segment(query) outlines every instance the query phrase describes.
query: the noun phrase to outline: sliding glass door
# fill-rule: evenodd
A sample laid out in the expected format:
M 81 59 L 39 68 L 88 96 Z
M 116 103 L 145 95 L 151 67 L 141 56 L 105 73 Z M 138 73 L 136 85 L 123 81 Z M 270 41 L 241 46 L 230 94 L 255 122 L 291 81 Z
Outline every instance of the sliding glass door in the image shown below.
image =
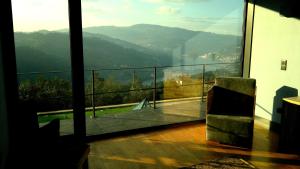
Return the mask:
M 55 118 L 59 118 L 61 122 L 61 135 L 73 134 L 72 86 L 71 79 L 70 49 L 68 11 L 68 0 L 12 0 L 13 18 L 16 56 L 17 62 L 17 70 L 19 93 L 19 99 L 23 102 L 31 101 L 33 105 L 32 109 L 37 112 L 40 127 Z
M 147 127 L 192 121 L 205 118 L 206 98 L 207 91 L 214 82 L 214 78 L 218 76 L 241 76 L 242 51 L 243 47 L 244 0 L 231 0 L 227 1 L 213 0 L 202 1 L 194 0 L 88 0 L 82 0 L 82 15 L 83 27 L 86 99 L 87 135 L 94 135 Z
M 220 76 L 241 76 L 241 67 L 242 63 L 244 13 L 245 4 L 244 0 L 230 0 L 226 1 L 214 0 L 199 1 L 195 0 L 82 0 L 82 17 L 84 68 L 85 100 L 86 109 L 85 116 L 86 123 L 87 135 L 97 135 L 134 129 L 200 120 L 205 118 L 206 100 L 207 91 L 214 82 L 214 78 Z M 23 1 L 13 0 L 13 10 L 19 86 L 19 94 L 21 101 L 34 100 L 41 125 L 54 118 L 61 118 L 61 135 L 67 135 L 73 133 L 72 86 L 69 31 L 68 2 L 55 0 L 29 0 Z

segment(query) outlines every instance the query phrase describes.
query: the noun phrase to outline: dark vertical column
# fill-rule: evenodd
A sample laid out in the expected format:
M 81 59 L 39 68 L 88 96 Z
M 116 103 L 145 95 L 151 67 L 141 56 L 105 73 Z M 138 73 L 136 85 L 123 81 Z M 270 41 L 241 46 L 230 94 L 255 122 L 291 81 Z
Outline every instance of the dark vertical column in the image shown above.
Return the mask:
M 93 114 L 93 118 L 97 117 L 96 116 L 95 111 L 95 70 L 92 70 L 92 102 Z
M 205 81 L 205 64 L 203 64 L 202 77 L 202 94 L 201 101 L 204 102 L 204 95 Z
M 155 110 L 156 106 L 156 92 L 157 88 L 156 84 L 157 74 L 157 67 L 154 67 L 154 77 L 153 81 L 154 79 L 153 84 L 153 107 Z
M 21 117 L 17 116 L 23 112 L 17 111 L 18 103 L 18 90 L 17 85 L 16 66 L 16 62 L 14 40 L 12 13 L 11 0 L 6 0 L 4 1 L 0 1 L 0 168 L 14 168 L 9 165 L 9 161 L 12 162 L 19 161 L 16 155 L 19 150 L 18 150 L 20 139 L 19 133 L 22 133 L 22 126 L 18 126 L 18 122 L 22 122 Z
M 136 79 L 135 80 L 136 76 L 136 72 L 134 68 L 133 70 L 133 83 L 132 81 L 133 86 L 132 84 L 134 90 L 135 90 L 136 84 L 135 85 Z
M 84 73 L 83 50 L 82 28 L 81 11 L 81 0 L 68 0 L 69 4 L 69 17 L 70 39 L 71 58 L 72 74 L 72 80 L 73 102 L 74 124 L 74 135 L 79 139 L 83 139 L 86 135 L 85 108 L 84 77 Z

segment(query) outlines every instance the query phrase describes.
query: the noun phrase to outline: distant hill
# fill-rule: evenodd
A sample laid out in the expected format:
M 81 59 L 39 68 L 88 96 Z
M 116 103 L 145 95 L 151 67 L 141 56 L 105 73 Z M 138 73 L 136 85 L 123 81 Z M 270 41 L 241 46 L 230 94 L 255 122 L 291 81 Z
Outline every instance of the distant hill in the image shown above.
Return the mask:
M 36 48 L 25 46 L 16 46 L 17 64 L 18 73 L 19 72 L 36 72 L 46 70 L 59 70 L 61 71 L 70 69 L 70 63 L 67 61 L 70 60 L 66 57 L 64 57 L 48 54 Z
M 173 55 L 173 59 L 182 55 L 187 58 L 194 59 L 205 54 L 214 52 L 220 55 L 239 55 L 241 51 L 240 46 L 241 48 L 242 37 L 240 36 L 218 34 L 206 32 L 198 31 L 193 31 L 185 29 L 179 28 L 161 26 L 157 25 L 141 24 L 131 26 L 127 27 L 103 26 L 93 27 L 88 27 L 83 29 L 84 32 L 106 35 L 107 36 L 129 42 L 153 50 L 166 52 Z
M 139 24 L 127 27 L 101 26 L 84 28 L 83 38 L 84 44 L 84 61 L 86 69 L 112 68 L 127 67 L 136 67 L 160 65 L 198 64 L 204 63 L 208 63 L 209 61 L 218 62 L 234 61 L 239 58 L 241 50 L 241 44 L 242 36 L 225 35 L 198 31 L 192 31 L 186 29 L 145 24 Z M 19 32 L 15 33 L 15 39 L 18 67 L 18 72 L 43 72 L 53 70 L 70 70 L 69 36 L 66 30 L 52 31 L 43 30 L 38 32 L 24 33 Z
M 125 48 L 130 48 L 141 52 L 150 54 L 154 56 L 159 56 L 163 55 L 165 56 L 164 58 L 160 58 L 158 59 L 163 59 L 168 57 L 170 57 L 170 55 L 169 53 L 158 50 L 151 49 L 143 46 L 128 42 L 128 41 L 117 39 L 119 38 L 113 38 L 109 36 L 101 34 L 85 32 L 83 32 L 83 36 L 86 37 L 94 37 L 99 38 L 106 41 L 110 42 Z M 167 56 L 164 55 L 169 55 Z M 169 59 L 171 58 L 167 58 Z
M 69 37 L 67 33 L 50 32 L 42 31 L 44 32 L 22 33 L 15 33 L 15 39 L 18 68 L 18 72 L 31 72 L 59 70 L 70 70 L 70 60 L 69 41 Z M 114 44 L 112 38 L 105 37 L 98 35 L 93 35 L 89 34 L 83 37 L 84 45 L 84 60 L 86 69 L 99 68 L 108 68 L 131 67 L 138 67 L 154 65 L 169 65 L 167 54 L 152 51 L 141 47 L 141 49 L 136 45 L 118 40 Z
M 85 32 L 101 34 L 133 43 L 147 48 L 169 52 L 183 43 L 189 39 L 197 35 L 197 32 L 179 28 L 168 27 L 156 25 L 142 24 L 138 24 L 133 26 L 125 27 L 106 26 L 92 27 L 84 28 L 83 31 Z

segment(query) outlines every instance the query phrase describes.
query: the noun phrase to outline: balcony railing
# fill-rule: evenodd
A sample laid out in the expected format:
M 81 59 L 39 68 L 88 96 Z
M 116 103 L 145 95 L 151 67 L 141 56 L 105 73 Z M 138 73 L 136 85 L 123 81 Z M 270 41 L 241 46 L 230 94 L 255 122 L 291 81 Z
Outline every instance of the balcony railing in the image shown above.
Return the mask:
M 202 102 L 205 101 L 205 97 L 208 89 L 214 82 L 214 78 L 218 76 L 241 76 L 241 62 L 233 62 L 231 63 L 196 64 L 190 65 L 164 66 L 140 67 L 108 68 L 85 70 L 86 83 L 88 87 L 86 93 L 86 97 L 90 99 L 90 103 L 87 109 L 92 110 L 94 118 L 96 115 L 96 109 L 104 106 L 108 107 L 117 104 L 121 105 L 120 103 L 105 105 L 97 104 L 97 96 L 112 94 L 121 94 L 126 95 L 125 93 L 135 92 L 150 91 L 145 96 L 152 104 L 154 109 L 158 100 L 173 99 L 187 97 L 200 97 Z M 47 72 L 36 72 L 18 73 L 19 81 L 19 85 L 25 80 L 36 80 L 36 76 L 43 76 L 41 75 L 52 77 L 65 76 L 61 79 L 67 79 L 71 78 L 61 74 L 70 74 L 70 71 L 51 71 Z M 98 88 L 100 82 L 103 83 L 110 78 L 115 78 L 115 82 L 120 82 L 124 87 L 117 90 L 106 90 L 104 89 L 99 92 Z M 179 92 L 184 89 L 195 87 L 196 85 L 198 90 L 193 90 L 201 93 L 194 93 L 190 95 L 182 93 L 181 95 L 173 96 L 175 92 Z M 58 94 L 50 97 L 46 96 L 42 98 L 51 100 L 56 99 L 68 98 L 69 102 L 71 102 L 72 96 L 71 94 L 67 96 Z M 45 110 L 38 115 L 45 115 L 52 114 L 53 112 Z M 55 111 L 55 113 L 62 113 L 71 112 L 71 110 L 64 111 Z M 129 99 L 127 104 L 133 104 L 134 100 Z M 72 83 L 70 79 L 68 83 Z

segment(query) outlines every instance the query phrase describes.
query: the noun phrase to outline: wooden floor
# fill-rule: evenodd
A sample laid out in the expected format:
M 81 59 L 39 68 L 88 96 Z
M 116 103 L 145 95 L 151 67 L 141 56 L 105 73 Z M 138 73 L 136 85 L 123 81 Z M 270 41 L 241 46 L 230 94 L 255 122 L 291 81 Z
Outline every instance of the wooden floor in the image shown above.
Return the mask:
M 213 143 L 209 143 L 205 141 L 205 124 L 201 123 L 192 125 L 173 128 L 148 133 L 97 141 L 90 143 L 91 147 L 91 151 L 89 157 L 89 169 L 145 169 L 168 168 L 176 168 L 196 164 L 210 159 L 226 157 L 232 155 L 239 155 L 258 168 L 281 169 L 289 169 L 300 168 L 300 157 L 297 155 L 276 153 L 278 138 L 277 134 L 268 131 L 265 121 L 256 118 L 255 123 L 253 146 L 252 150 L 246 150 L 230 147 L 226 147 Z

